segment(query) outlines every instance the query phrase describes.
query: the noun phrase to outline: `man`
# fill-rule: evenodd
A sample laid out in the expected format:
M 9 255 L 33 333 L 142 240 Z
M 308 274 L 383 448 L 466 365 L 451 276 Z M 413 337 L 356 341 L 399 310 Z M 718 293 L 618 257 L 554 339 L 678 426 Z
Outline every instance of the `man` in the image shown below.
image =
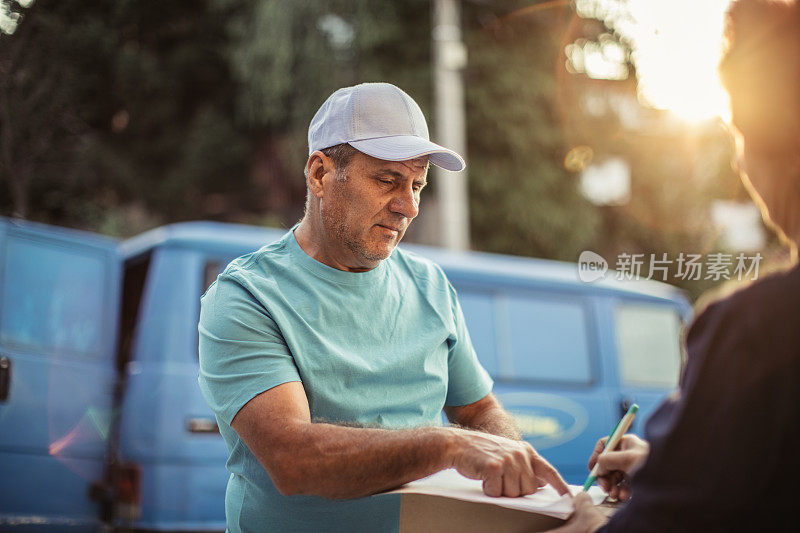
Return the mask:
M 313 118 L 309 130 L 309 156 L 305 170 L 308 191 L 306 213 L 301 222 L 277 242 L 233 261 L 203 297 L 200 324 L 200 385 L 215 414 L 230 452 L 226 508 L 228 531 L 390 531 L 398 529 L 399 497 L 372 495 L 450 467 L 473 479 L 482 479 L 487 495 L 527 495 L 548 482 L 563 493 L 568 489 L 558 473 L 519 437 L 511 419 L 491 393 L 492 382 L 477 360 L 456 295 L 440 268 L 424 259 L 395 248 L 417 213 L 430 162 L 454 171 L 466 166 L 459 154 L 430 142 L 424 116 L 415 102 L 400 89 L 384 82 L 341 89 L 328 98 Z M 442 408 L 450 421 L 462 427 L 439 427 Z

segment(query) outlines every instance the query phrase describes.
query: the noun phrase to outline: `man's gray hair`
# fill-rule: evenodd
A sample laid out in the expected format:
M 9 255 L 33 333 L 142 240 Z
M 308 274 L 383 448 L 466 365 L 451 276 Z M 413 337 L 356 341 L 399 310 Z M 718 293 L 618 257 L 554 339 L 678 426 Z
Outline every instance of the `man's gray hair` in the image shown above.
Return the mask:
M 338 181 L 342 181 L 346 180 L 346 174 L 345 170 L 352 158 L 358 151 L 350 145 L 346 143 L 342 143 L 321 150 L 322 153 L 333 161 L 335 168 L 335 177 Z M 307 180 L 308 177 L 308 169 L 306 168 L 304 172 Z
M 335 168 L 335 172 L 334 176 L 336 181 L 346 181 L 347 177 L 346 170 L 352 158 L 358 151 L 350 145 L 346 143 L 342 143 L 321 150 L 322 153 L 333 161 Z M 305 212 L 307 213 L 309 209 L 311 198 L 310 189 L 307 184 L 307 190 L 305 206 Z M 303 172 L 307 181 L 309 179 L 308 167 L 306 167 Z

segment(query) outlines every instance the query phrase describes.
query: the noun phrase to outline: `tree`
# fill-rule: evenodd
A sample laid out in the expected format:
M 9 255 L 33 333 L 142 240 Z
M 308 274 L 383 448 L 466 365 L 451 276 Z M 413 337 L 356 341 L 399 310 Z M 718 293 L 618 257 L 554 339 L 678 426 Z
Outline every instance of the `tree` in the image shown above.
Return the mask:
M 91 129 L 90 122 L 99 109 L 96 105 L 78 106 L 76 101 L 91 99 L 92 82 L 81 74 L 80 68 L 90 65 L 102 72 L 105 61 L 99 60 L 94 46 L 102 38 L 95 21 L 104 14 L 96 6 L 93 13 L 80 16 L 75 2 L 59 2 L 50 7 L 46 2 L 38 2 L 21 13 L 14 11 L 20 19 L 13 34 L 0 32 L 0 175 L 10 193 L 3 203 L 4 210 L 22 217 L 48 210 L 52 197 L 49 186 L 53 182 L 76 183 L 75 175 L 60 164 L 78 150 L 80 139 Z M 4 1 L 4 8 L 20 7 Z M 76 68 L 75 58 L 86 62 Z
M 116 223 L 113 215 L 120 206 L 137 205 L 150 215 L 142 224 L 193 217 L 204 212 L 203 196 L 220 190 L 239 189 L 246 199 L 244 139 L 233 123 L 233 86 L 221 48 L 226 35 L 218 22 L 230 13 L 198 2 L 111 2 L 89 3 L 73 0 L 39 1 L 23 12 L 15 33 L 2 36 L 3 80 L 0 102 L 4 114 L 2 144 L 3 163 L 2 176 L 12 193 L 10 202 L 2 206 L 4 211 L 41 220 L 120 233 L 144 229 Z
M 338 88 L 366 81 L 386 81 L 402 87 L 414 96 L 424 109 L 429 108 L 431 90 L 429 0 L 407 0 L 398 2 L 358 0 L 336 0 L 322 4 L 314 0 L 248 2 L 237 0 L 222 0 L 226 4 L 239 5 L 237 15 L 226 25 L 231 39 L 228 49 L 233 75 L 237 82 L 237 116 L 253 143 L 252 174 L 263 211 L 272 213 L 271 222 L 286 225 L 293 223 L 301 214 L 305 196 L 305 187 L 302 172 L 307 156 L 307 130 L 310 119 L 325 99 Z
M 595 208 L 579 195 L 575 177 L 565 170 L 563 161 L 568 149 L 562 131 L 558 109 L 558 79 L 564 63 L 560 37 L 572 12 L 568 7 L 532 11 L 524 10 L 530 3 L 508 0 L 489 3 L 470 3 L 465 5 L 466 40 L 470 55 L 466 77 L 468 116 L 468 147 L 470 162 L 470 205 L 473 243 L 477 249 L 574 261 L 581 250 L 594 240 L 598 216 Z
M 388 81 L 406 89 L 420 104 L 427 117 L 432 118 L 431 21 L 430 0 L 293 0 L 211 0 L 83 2 L 78 0 L 39 0 L 31 5 L 4 0 L 0 27 L 10 32 L 15 12 L 21 15 L 14 33 L 0 34 L 0 177 L 2 213 L 126 236 L 158 224 L 198 217 L 287 227 L 301 216 L 306 192 L 301 172 L 307 156 L 306 133 L 309 119 L 334 89 L 365 81 Z M 475 249 L 574 261 L 583 249 L 592 249 L 613 260 L 618 253 L 707 252 L 714 248 L 707 207 L 710 198 L 734 196 L 735 182 L 729 163 L 730 152 L 721 131 L 712 129 L 689 136 L 689 129 L 664 129 L 665 118 L 636 104 L 635 67 L 626 57 L 627 81 L 598 81 L 566 67 L 565 44 L 578 40 L 625 45 L 624 39 L 599 20 L 578 18 L 568 5 L 511 0 L 463 1 L 463 35 L 470 55 L 465 75 L 472 244 Z M 579 194 L 578 174 L 565 168 L 565 155 L 579 145 L 590 147 L 596 161 L 612 155 L 624 157 L 632 169 L 633 200 L 627 205 L 597 207 Z M 658 128 L 630 128 L 614 104 L 598 110 L 586 103 L 599 94 L 603 102 L 632 102 L 641 116 Z M 619 7 L 623 0 L 606 0 Z

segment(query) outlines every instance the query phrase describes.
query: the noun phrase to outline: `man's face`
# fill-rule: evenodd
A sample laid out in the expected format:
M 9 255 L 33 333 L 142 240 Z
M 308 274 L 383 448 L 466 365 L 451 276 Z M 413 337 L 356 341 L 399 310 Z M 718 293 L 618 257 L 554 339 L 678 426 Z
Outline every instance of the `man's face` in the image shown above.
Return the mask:
M 427 157 L 399 162 L 383 161 L 358 152 L 352 158 L 346 169 L 338 171 L 338 178 L 327 180 L 321 206 L 322 222 L 330 239 L 328 251 L 335 261 L 348 270 L 364 270 L 373 268 L 390 255 L 403 236 L 409 224 L 418 215 L 421 189 L 426 185 Z

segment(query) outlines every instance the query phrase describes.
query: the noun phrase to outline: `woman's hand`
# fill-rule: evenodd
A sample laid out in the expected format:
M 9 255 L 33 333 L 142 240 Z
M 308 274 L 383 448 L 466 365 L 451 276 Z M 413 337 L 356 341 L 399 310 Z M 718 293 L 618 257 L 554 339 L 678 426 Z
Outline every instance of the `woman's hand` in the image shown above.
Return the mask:
M 613 450 L 603 453 L 607 437 L 602 438 L 598 441 L 590 458 L 588 464 L 590 470 L 594 468 L 595 464 L 598 464 L 597 479 L 599 486 L 613 498 L 626 501 L 630 495 L 630 479 L 633 474 L 645 461 L 649 453 L 649 444 L 635 435 L 627 434 L 621 439 L 617 450 Z
M 564 526 L 549 531 L 549 533 L 592 533 L 605 524 L 609 520 L 594 505 L 588 494 L 582 492 L 573 498 L 575 509 L 569 520 Z

